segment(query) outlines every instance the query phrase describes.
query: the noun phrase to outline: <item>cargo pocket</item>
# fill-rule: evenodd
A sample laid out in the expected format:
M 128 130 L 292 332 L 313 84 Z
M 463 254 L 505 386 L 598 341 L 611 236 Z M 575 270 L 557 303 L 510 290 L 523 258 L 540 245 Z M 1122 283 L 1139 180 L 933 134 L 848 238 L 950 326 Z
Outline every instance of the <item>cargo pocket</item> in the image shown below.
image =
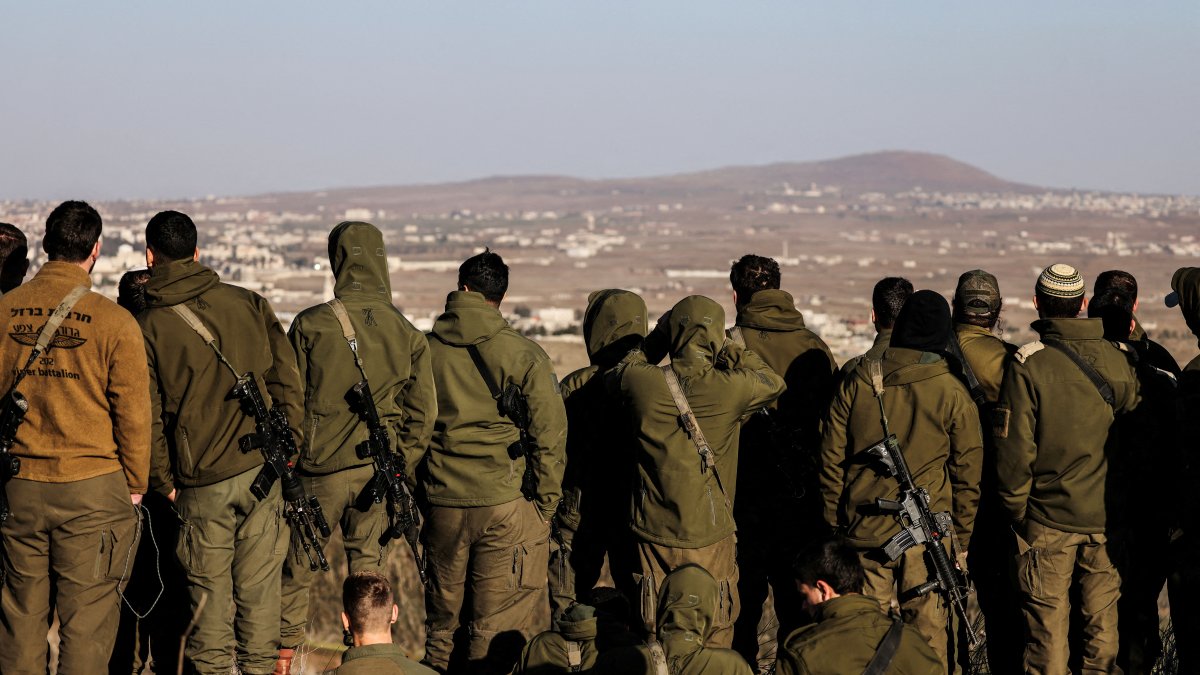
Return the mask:
M 539 590 L 547 588 L 548 584 L 549 554 L 549 541 L 545 539 L 539 539 L 521 544 L 514 548 L 514 565 L 513 572 L 517 587 L 522 590 Z
M 199 539 L 199 533 L 196 527 L 188 520 L 182 520 L 178 539 L 176 545 L 176 557 L 180 564 L 187 573 L 193 574 L 202 569 L 202 555 L 203 547 Z
M 1017 579 L 1020 590 L 1031 596 L 1036 596 L 1040 594 L 1042 585 L 1040 565 L 1040 551 L 1029 543 L 1021 534 L 1017 525 L 1012 527 L 1017 549 Z
M 634 582 L 638 585 L 640 613 L 643 622 L 643 626 L 647 632 L 653 632 L 656 619 L 657 590 L 653 574 L 634 574 Z
M 103 578 L 110 581 L 119 581 L 127 577 L 136 552 L 134 548 L 136 541 L 130 528 L 111 527 L 103 530 L 98 534 L 97 553 L 94 569 L 94 578 L 98 579 Z
M 730 580 L 724 579 L 719 582 L 719 601 L 717 615 L 714 622 L 714 626 L 719 627 L 732 626 L 735 618 L 734 594 Z

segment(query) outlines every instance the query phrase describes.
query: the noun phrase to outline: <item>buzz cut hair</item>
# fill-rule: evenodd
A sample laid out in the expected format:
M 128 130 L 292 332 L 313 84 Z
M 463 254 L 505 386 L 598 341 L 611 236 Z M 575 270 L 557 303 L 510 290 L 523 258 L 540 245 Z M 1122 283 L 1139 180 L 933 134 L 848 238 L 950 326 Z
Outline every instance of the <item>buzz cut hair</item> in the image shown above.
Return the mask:
M 748 253 L 732 264 L 730 275 L 730 282 L 740 304 L 748 303 L 756 292 L 762 290 L 774 290 L 780 288 L 781 274 L 779 265 L 774 259 Z
M 349 620 L 351 632 L 361 634 L 387 631 L 391 620 L 391 608 L 394 604 L 391 587 L 386 577 L 374 571 L 358 571 L 347 577 L 343 585 L 343 608 Z
M 158 213 L 147 222 L 146 235 L 147 247 L 167 262 L 192 258 L 197 248 L 197 231 L 193 221 L 188 215 L 177 211 L 169 210 Z
M 900 277 L 887 277 L 876 283 L 872 295 L 872 308 L 875 314 L 876 323 L 883 329 L 892 329 L 896 320 L 905 302 L 914 291 L 912 283 L 907 279 Z
M 842 536 L 832 536 L 813 543 L 800 552 L 794 563 L 793 570 L 797 582 L 814 587 L 818 580 L 826 582 L 839 596 L 849 593 L 863 593 L 866 581 L 865 571 L 854 548 Z
M 1044 293 L 1040 290 L 1035 289 L 1035 295 L 1039 317 L 1047 319 L 1076 318 L 1082 309 L 1084 297 L 1083 293 L 1074 297 L 1065 297 L 1055 296 Z
M 499 254 L 492 252 L 486 247 L 485 251 L 469 258 L 463 262 L 458 271 L 458 287 L 460 291 L 469 287 L 471 291 L 481 293 L 486 300 L 498 303 L 503 300 L 508 288 L 509 269 Z

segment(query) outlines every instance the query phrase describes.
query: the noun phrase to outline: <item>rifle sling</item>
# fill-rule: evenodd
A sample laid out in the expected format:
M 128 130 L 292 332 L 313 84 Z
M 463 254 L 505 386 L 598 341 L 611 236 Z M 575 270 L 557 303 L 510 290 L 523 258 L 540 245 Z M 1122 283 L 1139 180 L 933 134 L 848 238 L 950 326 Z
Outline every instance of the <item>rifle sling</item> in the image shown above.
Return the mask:
M 479 351 L 477 346 L 473 344 L 468 344 L 466 348 L 473 362 L 488 388 L 490 393 L 493 398 L 499 400 L 502 391 Z
M 334 298 L 326 303 L 332 310 L 340 325 L 344 337 L 348 345 L 351 350 L 357 367 L 364 381 L 368 379 L 366 374 L 364 365 L 359 353 L 355 330 L 354 330 L 343 302 L 339 298 Z
M 194 312 L 183 303 L 169 306 L 169 309 L 185 321 L 193 330 L 214 352 L 220 362 L 228 368 L 235 378 L 240 380 L 241 376 L 220 350 L 215 337 Z
M 1096 388 L 1109 407 L 1115 410 L 1116 406 L 1114 390 L 1109 382 L 1090 364 L 1077 353 L 1058 340 L 1043 340 L 1043 344 L 1053 348 L 1067 356 L 1083 373 Z
M 741 347 L 746 349 L 746 341 L 740 326 L 735 325 L 730 329 L 729 338 Z
M 891 626 L 878 646 L 875 653 L 864 671 L 862 675 L 885 675 L 894 659 L 903 636 L 903 621 L 899 619 L 894 619 Z
M 718 471 L 714 454 L 704 435 L 696 417 L 689 404 L 678 377 L 670 365 L 668 364 L 660 367 L 662 371 L 685 431 L 694 444 L 701 459 L 702 472 L 711 470 L 728 508 L 732 508 L 728 496 L 724 488 Z
M 34 361 L 51 346 L 52 341 L 58 329 L 77 303 L 90 289 L 86 286 L 77 286 L 70 290 L 48 318 L 46 323 L 40 331 L 33 348 L 25 364 L 17 374 L 10 391 L 15 390 Z

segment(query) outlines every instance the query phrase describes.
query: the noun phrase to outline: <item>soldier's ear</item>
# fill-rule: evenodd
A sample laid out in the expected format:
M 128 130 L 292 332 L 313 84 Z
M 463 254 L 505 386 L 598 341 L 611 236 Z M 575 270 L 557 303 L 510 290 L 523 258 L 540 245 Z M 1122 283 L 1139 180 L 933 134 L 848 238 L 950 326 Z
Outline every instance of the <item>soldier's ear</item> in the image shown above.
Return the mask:
M 397 604 L 393 604 L 391 614 L 391 618 L 390 623 L 395 624 L 398 619 L 399 609 Z
M 198 261 L 199 256 L 199 252 L 198 247 L 194 249 L 193 256 L 193 261 Z
M 342 624 L 345 630 L 350 631 L 350 620 L 348 615 L 344 611 L 340 613 L 340 615 Z

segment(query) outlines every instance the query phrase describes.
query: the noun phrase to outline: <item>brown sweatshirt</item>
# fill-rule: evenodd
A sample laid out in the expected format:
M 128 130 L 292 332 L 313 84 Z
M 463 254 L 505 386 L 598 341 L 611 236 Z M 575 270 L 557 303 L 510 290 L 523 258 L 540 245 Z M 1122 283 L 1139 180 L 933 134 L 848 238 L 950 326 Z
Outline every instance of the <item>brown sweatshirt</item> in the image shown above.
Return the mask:
M 130 492 L 141 494 L 147 491 L 150 437 L 150 408 L 145 347 L 138 324 L 128 312 L 98 293 L 90 292 L 79 299 L 51 342 L 51 347 L 34 362 L 17 389 L 29 400 L 29 412 L 17 432 L 12 452 L 22 460 L 19 478 L 42 482 L 61 483 L 82 480 L 123 470 Z M 28 358 L 43 325 L 70 290 L 78 286 L 91 286 L 89 275 L 76 264 L 51 260 L 29 281 L 0 298 L 0 316 L 5 323 L 5 339 L 0 337 L 0 362 L 3 368 L 0 384 L 5 392 Z

